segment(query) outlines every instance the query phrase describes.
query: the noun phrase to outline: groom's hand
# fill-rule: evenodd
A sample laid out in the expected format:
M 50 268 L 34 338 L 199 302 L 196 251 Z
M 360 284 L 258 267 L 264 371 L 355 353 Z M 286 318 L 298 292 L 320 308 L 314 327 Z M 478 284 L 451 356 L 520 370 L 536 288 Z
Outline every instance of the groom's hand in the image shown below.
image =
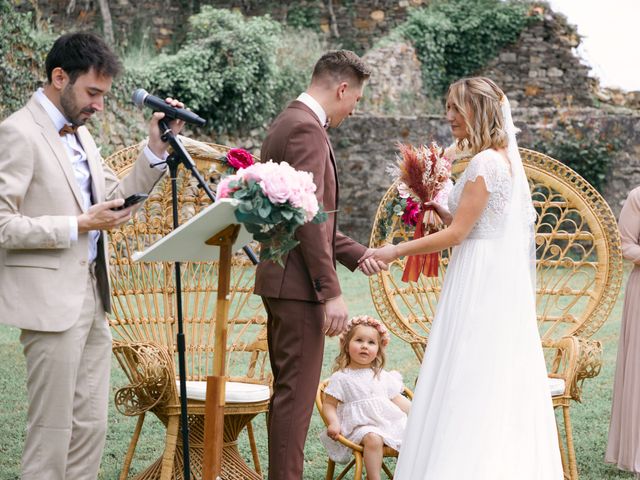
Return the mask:
M 370 262 L 375 261 L 379 264 L 383 264 L 388 265 L 394 261 L 399 257 L 397 245 L 388 244 L 376 249 L 371 248 L 367 250 L 363 256 L 358 260 L 359 266 L 368 261 Z
M 366 275 L 369 276 L 379 273 L 384 270 L 388 270 L 388 264 L 384 262 L 371 257 L 376 250 L 372 248 L 368 248 L 362 258 L 360 259 L 358 268 Z
M 326 300 L 325 305 L 325 312 L 324 329 L 325 335 L 332 337 L 332 336 L 339 335 L 345 328 L 348 318 L 348 310 L 341 294 L 340 296 Z

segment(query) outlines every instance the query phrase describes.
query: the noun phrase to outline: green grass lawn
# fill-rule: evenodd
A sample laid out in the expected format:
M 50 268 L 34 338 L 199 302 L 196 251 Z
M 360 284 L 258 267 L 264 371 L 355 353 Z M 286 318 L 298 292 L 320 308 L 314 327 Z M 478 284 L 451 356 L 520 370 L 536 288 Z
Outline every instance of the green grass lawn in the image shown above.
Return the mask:
M 594 337 L 601 340 L 604 345 L 604 365 L 599 376 L 586 381 L 584 387 L 583 404 L 572 404 L 572 414 L 580 478 L 584 480 L 627 479 L 634 478 L 630 474 L 619 472 L 615 467 L 607 465 L 603 461 L 609 422 L 613 377 L 622 304 L 621 296 L 609 320 Z M 11 480 L 19 478 L 19 466 L 26 422 L 26 411 L 25 364 L 18 339 L 19 330 L 0 325 L 0 480 Z M 111 405 L 107 440 L 99 478 L 105 480 L 117 479 L 136 419 L 122 416 Z M 132 468 L 132 473 L 140 471 L 162 453 L 164 429 L 161 423 L 151 415 L 147 419 L 138 445 Z M 351 314 L 375 314 L 369 291 L 368 281 L 364 276 L 341 269 L 340 276 Z M 314 412 L 305 452 L 305 479 L 316 480 L 324 478 L 326 463 L 326 455 L 317 437 L 323 426 L 319 415 Z M 403 375 L 408 386 L 413 386 L 419 366 L 413 351 L 399 339 L 393 337 L 388 349 L 388 367 L 399 370 Z M 254 422 L 263 468 L 267 465 L 266 453 L 267 448 L 264 416 L 259 416 Z M 329 375 L 332 362 L 337 350 L 337 339 L 327 339 L 323 378 Z M 124 375 L 114 360 L 112 376 L 112 393 L 126 382 Z M 246 458 L 250 458 L 244 433 L 241 437 L 241 446 Z

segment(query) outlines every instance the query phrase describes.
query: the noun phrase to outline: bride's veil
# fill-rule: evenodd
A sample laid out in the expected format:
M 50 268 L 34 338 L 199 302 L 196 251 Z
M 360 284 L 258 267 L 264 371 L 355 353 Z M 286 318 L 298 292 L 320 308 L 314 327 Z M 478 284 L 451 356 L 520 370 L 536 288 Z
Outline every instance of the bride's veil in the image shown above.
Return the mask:
M 510 203 L 509 212 L 506 219 L 505 230 L 507 242 L 514 248 L 514 253 L 528 264 L 534 296 L 536 285 L 536 260 L 535 237 L 535 226 L 536 214 L 533 205 L 529 186 L 518 147 L 516 136 L 517 130 L 513 122 L 510 105 L 508 98 L 503 96 L 501 102 L 501 106 L 504 122 L 504 127 L 508 138 L 507 153 L 510 162 L 513 181 L 512 201 Z

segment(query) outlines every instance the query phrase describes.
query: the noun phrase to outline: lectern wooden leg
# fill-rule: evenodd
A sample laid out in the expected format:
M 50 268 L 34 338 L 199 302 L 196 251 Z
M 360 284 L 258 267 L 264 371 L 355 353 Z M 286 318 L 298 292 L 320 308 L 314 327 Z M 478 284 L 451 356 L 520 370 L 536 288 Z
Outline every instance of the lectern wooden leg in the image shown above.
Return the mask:
M 216 309 L 213 376 L 207 377 L 207 388 L 205 404 L 205 426 L 204 451 L 203 480 L 217 480 L 220 476 L 222 464 L 223 435 L 225 394 L 225 362 L 227 338 L 227 324 L 229 305 L 229 300 L 232 246 L 239 232 L 239 225 L 230 225 L 205 242 L 209 245 L 215 245 L 220 247 L 218 278 L 218 291 Z

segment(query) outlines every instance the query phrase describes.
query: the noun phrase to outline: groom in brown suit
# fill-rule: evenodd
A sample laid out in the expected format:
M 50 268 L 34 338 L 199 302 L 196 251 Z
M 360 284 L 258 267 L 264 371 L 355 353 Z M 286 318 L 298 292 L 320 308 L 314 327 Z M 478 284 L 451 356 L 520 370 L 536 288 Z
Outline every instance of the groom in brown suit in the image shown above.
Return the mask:
M 269 418 L 269 480 L 301 480 L 303 473 L 303 451 L 321 371 L 325 335 L 333 336 L 341 333 L 346 323 L 348 314 L 336 273 L 336 259 L 353 272 L 367 248 L 337 231 L 338 183 L 335 157 L 325 129 L 338 127 L 353 111 L 362 94 L 365 81 L 370 77 L 369 69 L 355 53 L 343 50 L 325 53 L 316 63 L 309 88 L 287 107 L 273 122 L 262 145 L 261 154 L 262 161 L 287 162 L 295 168 L 313 174 L 317 198 L 330 216 L 324 224 L 305 224 L 295 232 L 300 244 L 286 256 L 283 268 L 271 261 L 263 261 L 258 266 L 254 292 L 261 295 L 268 315 L 268 341 L 271 365 L 274 379 Z M 365 261 L 360 267 L 363 272 L 370 275 L 387 266 Z

